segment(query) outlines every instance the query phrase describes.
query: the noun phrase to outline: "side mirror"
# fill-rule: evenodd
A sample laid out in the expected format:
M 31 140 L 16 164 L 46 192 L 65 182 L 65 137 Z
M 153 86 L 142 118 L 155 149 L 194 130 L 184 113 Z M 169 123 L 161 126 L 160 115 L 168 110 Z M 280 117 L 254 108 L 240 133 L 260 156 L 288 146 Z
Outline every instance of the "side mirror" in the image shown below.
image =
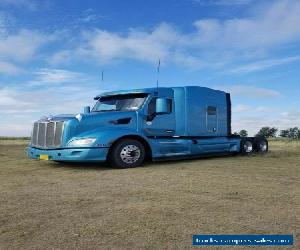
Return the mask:
M 84 114 L 86 114 L 90 113 L 90 106 L 86 106 L 85 108 L 84 106 Z
M 156 101 L 156 108 L 155 113 L 158 114 L 164 114 L 168 113 L 168 103 L 166 98 L 157 98 Z

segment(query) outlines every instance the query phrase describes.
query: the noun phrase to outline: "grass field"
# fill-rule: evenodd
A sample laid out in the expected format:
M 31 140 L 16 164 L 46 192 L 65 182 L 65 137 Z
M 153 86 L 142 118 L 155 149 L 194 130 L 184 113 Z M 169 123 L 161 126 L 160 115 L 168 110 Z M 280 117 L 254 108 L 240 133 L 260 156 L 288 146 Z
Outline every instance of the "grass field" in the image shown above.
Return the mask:
M 89 249 L 191 249 L 191 234 L 293 234 L 296 242 L 293 249 L 300 249 L 299 241 L 300 191 L 300 142 L 285 142 L 271 141 L 270 151 L 267 155 L 225 157 L 158 163 L 148 163 L 143 167 L 132 169 L 113 169 L 105 165 L 67 164 L 31 160 L 27 159 L 25 151 L 27 140 L 0 140 L 0 249 L 42 249 L 46 248 Z M 286 249 L 281 247 L 262 247 L 261 249 Z M 234 249 L 249 249 L 249 247 L 242 248 L 234 247 Z M 226 246 L 220 249 L 231 249 Z

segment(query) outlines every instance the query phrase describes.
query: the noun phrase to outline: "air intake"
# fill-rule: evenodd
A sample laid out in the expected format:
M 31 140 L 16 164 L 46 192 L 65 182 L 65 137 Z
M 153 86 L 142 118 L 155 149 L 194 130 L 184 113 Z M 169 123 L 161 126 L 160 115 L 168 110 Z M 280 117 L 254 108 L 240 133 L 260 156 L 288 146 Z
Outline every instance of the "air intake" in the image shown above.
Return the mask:
M 32 135 L 31 140 L 31 145 L 37 147 L 46 148 L 50 148 L 59 147 L 61 144 L 62 137 L 63 131 L 63 126 L 64 122 L 62 121 L 56 121 L 52 122 L 36 122 L 34 123 Z

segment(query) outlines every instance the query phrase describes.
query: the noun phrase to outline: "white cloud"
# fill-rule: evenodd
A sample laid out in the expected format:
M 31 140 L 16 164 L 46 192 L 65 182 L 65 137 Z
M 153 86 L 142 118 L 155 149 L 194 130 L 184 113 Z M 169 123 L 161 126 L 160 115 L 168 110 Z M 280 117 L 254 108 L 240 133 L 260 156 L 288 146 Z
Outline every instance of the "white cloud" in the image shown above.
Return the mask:
M 93 32 L 86 32 L 84 35 L 84 45 L 77 51 L 81 54 L 89 56 L 94 58 L 100 62 L 105 63 L 126 58 L 129 59 L 136 59 L 142 61 L 153 63 L 158 61 L 159 57 L 163 60 L 169 57 L 172 53 L 176 55 L 181 55 L 184 53 L 175 45 L 179 45 L 183 39 L 173 26 L 163 23 L 149 32 L 147 32 L 135 29 L 131 29 L 126 35 L 119 34 L 97 29 Z
M 300 111 L 298 110 L 292 110 L 284 112 L 281 113 L 281 117 L 284 119 L 286 119 L 294 121 L 298 121 L 298 125 L 300 128 Z
M 68 64 L 72 61 L 73 57 L 74 51 L 69 50 L 65 49 L 67 50 L 63 50 L 55 52 L 48 60 L 49 63 L 53 65 L 64 64 Z
M 198 35 L 196 39 L 200 45 L 221 49 L 230 48 L 235 50 L 244 49 L 254 49 L 262 47 L 268 49 L 272 47 L 291 42 L 296 42 L 300 40 L 300 32 L 299 28 L 300 22 L 300 2 L 293 0 L 284 0 L 274 2 L 269 6 L 258 14 L 250 18 L 239 18 L 222 21 L 215 19 L 207 19 L 195 21 L 195 25 L 198 30 Z
M 32 58 L 40 47 L 47 42 L 48 42 L 54 37 L 44 35 L 40 33 L 23 29 L 16 33 L 17 34 L 12 34 L 0 36 L 0 58 L 10 60 L 16 61 L 20 62 L 32 59 Z
M 3 74 L 15 75 L 26 72 L 24 69 L 26 68 L 26 63 L 35 59 L 42 59 L 42 54 L 38 54 L 41 50 L 42 47 L 48 43 L 52 42 L 58 37 L 58 33 L 56 32 L 50 34 L 44 33 L 37 31 L 25 29 L 16 30 L 9 28 L 6 22 L 0 12 L 0 73 Z
M 17 101 L 14 97 L 14 92 L 11 91 L 5 88 L 1 89 L 0 90 L 0 106 L 8 106 L 13 105 L 17 103 Z
M 25 63 L 36 58 L 40 48 L 47 43 L 54 40 L 56 35 L 54 34 L 43 34 L 39 32 L 23 29 L 12 32 L 8 30 L 3 20 L 2 21 L 0 17 L 0 73 L 2 74 L 15 75 L 26 72 L 23 68 L 25 68 Z
M 30 85 L 33 86 L 45 84 L 61 84 L 73 82 L 79 83 L 85 81 L 85 80 L 82 74 L 77 72 L 67 70 L 59 69 L 54 69 L 44 68 L 39 70 L 34 73 L 36 75 L 35 79 L 29 82 Z
M 256 99 L 257 98 L 275 98 L 280 96 L 280 93 L 277 91 L 272 89 L 256 87 L 252 86 L 238 85 L 232 85 L 230 86 L 218 86 L 215 88 L 221 89 L 232 94 L 234 96 L 238 96 Z
M 257 113 L 261 112 L 262 113 L 269 112 L 273 111 L 273 109 L 269 107 L 263 106 L 255 106 L 240 104 L 233 106 L 232 109 L 233 113 L 247 113 L 251 111 L 252 112 Z
M 253 106 L 240 104 L 232 107 L 232 111 L 235 113 L 241 112 L 245 112 L 250 110 L 253 108 L 251 107 Z
M 300 60 L 300 56 L 294 56 L 292 57 L 288 57 L 279 59 L 275 59 L 265 60 L 259 61 L 241 66 L 230 70 L 231 73 L 247 73 L 264 70 L 272 67 L 277 66 L 284 64 L 286 64 Z
M 73 86 L 67 86 L 53 85 L 53 87 L 41 88 L 24 88 L 24 86 L 0 88 L 0 114 L 2 118 L 0 121 L 0 136 L 29 136 L 32 128 L 33 121 L 37 120 L 43 116 L 59 114 L 81 113 L 84 106 L 93 104 L 94 102 L 93 97 L 103 91 L 86 84 L 83 86 L 78 84 Z
M 240 117 L 234 114 L 233 113 L 232 122 L 232 131 L 234 132 L 239 131 L 243 129 L 247 130 L 249 134 L 249 136 L 253 136 L 258 132 L 261 127 L 268 126 L 274 126 L 274 122 L 273 124 L 270 119 L 266 119 L 266 116 L 263 114 L 255 115 L 251 115 Z
M 173 64 L 195 69 L 206 67 L 225 68 L 222 72 L 229 72 L 226 68 L 232 68 L 231 73 L 243 73 L 254 72 L 300 60 L 299 56 L 288 56 L 284 58 L 270 58 L 268 54 L 300 42 L 300 1 L 284 0 L 279 1 L 265 2 L 264 8 L 256 7 L 259 11 L 253 12 L 251 16 L 224 20 L 218 19 L 199 19 L 194 24 L 194 31 L 184 32 L 170 24 L 162 23 L 150 29 L 130 29 L 122 33 L 112 32 L 98 28 L 93 30 L 86 29 L 84 33 L 72 34 L 72 37 L 60 36 L 60 50 L 54 47 L 53 56 L 46 60 L 42 50 L 44 44 L 52 41 L 56 35 L 25 29 L 13 31 L 8 31 L 4 22 L 0 20 L 0 74 L 17 74 L 21 72 L 24 65 L 39 56 L 40 63 L 47 60 L 53 65 L 67 63 L 98 62 L 102 64 L 114 62 L 133 60 L 156 64 L 159 57 L 163 64 Z M 88 91 L 86 77 L 79 73 L 56 66 L 52 69 L 46 67 L 34 73 L 34 78 L 28 85 L 15 89 L 0 89 L 0 106 L 1 114 L 6 114 L 12 123 L 24 123 L 24 113 L 27 112 L 26 126 L 30 127 L 28 123 L 42 115 L 70 112 L 79 112 L 83 106 L 91 101 L 93 96 L 101 91 L 94 91 L 93 85 Z M 268 117 L 269 107 L 240 104 L 233 107 L 234 114 L 233 126 L 253 131 L 262 125 L 293 126 L 299 124 L 299 114 L 294 111 L 272 113 L 272 117 Z M 263 98 L 275 98 L 280 97 L 280 93 L 272 89 L 243 85 L 219 86 L 235 96 L 245 97 L 250 99 Z M 216 5 L 243 5 L 248 4 L 248 0 L 215 0 L 210 3 Z M 101 16 L 95 17 L 96 13 L 88 12 L 81 16 L 82 22 L 93 23 Z M 20 6 L 27 1 L 34 2 L 29 0 L 1 0 L 0 6 L 5 1 L 7 6 Z M 1 133 L 8 133 L 11 129 L 2 124 L 7 121 L 0 120 Z M 12 133 L 20 134 L 21 128 L 15 127 Z M 257 113 L 244 117 L 240 117 L 250 111 Z M 44 89 L 30 88 L 37 85 L 43 85 Z
M 67 64 L 74 61 L 87 62 L 95 61 L 101 64 L 105 64 L 119 62 L 125 60 L 131 59 L 149 63 L 157 64 L 158 60 L 161 59 L 162 64 L 171 63 L 192 68 L 197 68 L 202 67 L 202 61 L 198 58 L 189 53 L 186 49 L 186 45 L 189 43 L 186 37 L 179 32 L 175 27 L 169 24 L 163 23 L 148 31 L 137 29 L 131 29 L 126 33 L 122 34 L 110 32 L 105 30 L 95 29 L 92 31 L 87 31 L 82 33 L 82 37 L 80 45 L 72 48 L 63 49 L 54 53 L 48 60 L 52 65 Z
M 3 74 L 7 74 L 11 75 L 20 74 L 18 73 L 23 72 L 23 70 L 17 66 L 11 63 L 3 61 L 0 60 L 0 75 L 1 73 Z
M 32 0 L 1 0 L 0 3 L 0 5 L 7 6 L 15 7 L 20 8 L 25 8 L 31 10 L 36 10 L 38 6 L 36 1 Z
M 283 113 L 278 112 L 280 111 L 266 112 L 262 112 L 258 113 L 256 112 L 248 113 L 247 111 L 246 115 L 240 115 L 233 113 L 232 125 L 233 131 L 239 131 L 242 129 L 246 129 L 251 136 L 255 135 L 261 127 L 269 126 L 270 127 L 275 127 L 279 129 L 286 129 L 292 127 L 300 127 L 300 116 L 299 112 L 295 112 L 295 110 L 291 110 Z
M 252 0 L 193 0 L 193 2 L 200 5 L 209 6 L 213 5 L 220 6 L 232 6 L 247 5 L 254 1 Z
M 130 29 L 127 34 L 119 34 L 97 29 L 92 32 L 85 32 L 83 42 L 81 46 L 75 50 L 74 54 L 79 58 L 92 58 L 102 64 L 116 62 L 129 59 L 132 59 L 144 62 L 157 64 L 158 59 L 161 59 L 162 64 L 169 63 L 175 64 L 191 68 L 201 68 L 204 64 L 201 59 L 188 52 L 189 42 L 189 37 L 188 37 L 181 33 L 173 26 L 169 24 L 162 23 L 150 31 L 145 31 L 137 29 Z M 69 57 L 70 53 L 66 51 L 61 51 L 53 56 L 52 62 L 60 62 L 65 60 L 70 61 Z
M 97 23 L 101 20 L 106 18 L 105 16 L 97 14 L 97 12 L 96 12 L 91 8 L 89 8 L 87 9 L 82 12 L 80 17 L 79 20 L 80 21 L 84 23 Z
M 52 64 L 70 63 L 72 61 L 96 61 L 103 64 L 131 59 L 149 63 L 157 63 L 159 57 L 163 64 L 174 64 L 194 69 L 200 69 L 206 67 L 218 68 L 236 64 L 243 65 L 243 61 L 248 60 L 246 65 L 233 69 L 230 73 L 244 73 L 261 70 L 299 60 L 298 56 L 293 56 L 277 59 L 261 59 L 269 56 L 268 52 L 279 50 L 285 45 L 300 42 L 300 2 L 293 0 L 283 0 L 267 3 L 251 16 L 244 18 L 237 18 L 224 20 L 214 19 L 201 19 L 194 22 L 194 31 L 187 33 L 181 31 L 172 25 L 163 23 L 149 30 L 131 29 L 124 33 L 110 32 L 106 30 L 97 29 L 83 32 L 80 44 L 66 47 L 60 51 L 55 52 L 49 60 Z M 249 1 L 221 1 L 213 1 L 218 4 L 245 4 Z M 249 62 L 249 58 L 253 60 L 259 58 L 259 61 Z
M 2 122 L 0 122 L 0 131 L 2 131 L 0 135 L 1 136 L 10 137 L 21 137 L 26 136 L 26 137 L 30 136 L 32 127 L 33 126 L 29 123 L 23 124 L 21 121 L 25 119 L 19 118 L 21 119 L 10 120 L 6 120 Z M 33 125 L 33 120 L 32 123 Z
M 6 31 L 6 25 L 5 24 L 4 19 L 1 12 L 0 13 L 0 37 L 4 35 Z
M 238 131 L 242 129 L 246 129 L 250 135 L 255 135 L 261 127 L 267 126 L 271 127 L 275 127 L 279 129 L 286 129 L 292 127 L 300 127 L 300 114 L 299 107 L 292 107 L 288 104 L 286 108 L 282 107 L 277 107 L 277 108 L 270 106 L 238 105 L 233 107 L 232 122 L 233 131 Z M 239 108 L 241 112 L 237 112 Z M 281 110 L 286 110 L 284 112 Z
M 263 112 L 264 113 L 271 112 L 274 110 L 272 108 L 264 106 L 259 106 L 255 108 L 254 111 L 255 112 Z

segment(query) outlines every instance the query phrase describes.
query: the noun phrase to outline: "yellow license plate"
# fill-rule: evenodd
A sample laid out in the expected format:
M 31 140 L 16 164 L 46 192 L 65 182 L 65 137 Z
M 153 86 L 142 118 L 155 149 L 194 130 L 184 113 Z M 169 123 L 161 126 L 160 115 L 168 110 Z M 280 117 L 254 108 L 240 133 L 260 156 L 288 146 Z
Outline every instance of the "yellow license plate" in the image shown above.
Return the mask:
M 40 155 L 39 159 L 42 160 L 49 160 L 49 156 L 47 155 L 42 155 L 44 154 Z

